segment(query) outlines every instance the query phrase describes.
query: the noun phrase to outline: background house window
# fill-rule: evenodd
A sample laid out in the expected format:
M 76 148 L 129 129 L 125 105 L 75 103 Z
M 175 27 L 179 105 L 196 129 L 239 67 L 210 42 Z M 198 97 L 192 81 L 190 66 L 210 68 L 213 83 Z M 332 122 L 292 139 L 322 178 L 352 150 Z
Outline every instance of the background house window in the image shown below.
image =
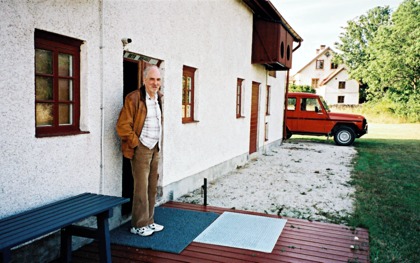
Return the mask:
M 338 67 L 338 65 L 334 63 L 331 63 L 331 69 L 337 69 Z
M 323 69 L 324 67 L 324 60 L 316 60 L 316 69 Z
M 345 81 L 339 81 L 338 86 L 339 89 L 345 89 L 345 83 L 346 85 Z
M 243 79 L 238 78 L 237 80 L 236 91 L 236 117 L 238 118 L 243 117 L 242 114 L 242 103 L 243 95 L 242 97 L 243 89 Z
M 311 87 L 314 88 L 318 88 L 319 83 L 319 79 L 317 78 L 313 78 L 311 81 Z
M 80 48 L 82 41 L 44 31 L 36 30 L 35 33 L 35 125 L 37 137 L 66 135 L 80 133 L 79 123 L 80 113 Z
M 338 96 L 337 104 L 338 103 L 344 103 L 344 96 Z
M 183 68 L 182 92 L 182 122 L 184 123 L 193 122 L 194 120 L 194 87 L 195 79 L 194 77 L 196 69 L 191 67 L 185 66 Z
M 271 97 L 271 88 L 268 84 L 266 87 L 266 93 L 267 91 L 266 98 L 266 115 L 270 115 L 270 111 Z

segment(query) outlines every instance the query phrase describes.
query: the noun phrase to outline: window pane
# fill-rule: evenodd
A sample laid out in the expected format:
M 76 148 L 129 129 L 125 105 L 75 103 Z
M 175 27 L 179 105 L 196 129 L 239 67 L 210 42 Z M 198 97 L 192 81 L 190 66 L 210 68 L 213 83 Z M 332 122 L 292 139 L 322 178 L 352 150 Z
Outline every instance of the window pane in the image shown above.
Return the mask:
M 70 104 L 59 104 L 59 125 L 68 125 L 72 124 L 72 105 Z
M 36 73 L 48 74 L 52 74 L 52 52 L 47 50 L 37 49 L 35 51 L 35 69 Z
M 36 125 L 37 127 L 46 126 L 52 126 L 53 122 L 53 104 L 49 103 L 36 103 Z
M 59 68 L 58 70 L 59 76 L 73 76 L 72 71 L 72 56 L 67 54 L 61 54 L 61 52 L 58 56 L 58 60 Z
M 36 92 L 36 100 L 52 100 L 53 98 L 53 79 L 49 77 L 41 77 L 37 76 L 35 80 Z
M 73 84 L 72 80 L 64 79 L 59 79 L 59 88 L 58 92 L 59 100 L 62 101 L 72 101 L 73 97 L 72 91 L 73 89 L 72 84 Z
M 182 105 L 182 118 L 185 118 L 185 105 Z
M 287 109 L 290 110 L 295 110 L 296 106 L 296 98 L 288 98 L 288 102 Z
M 190 118 L 191 116 L 191 106 L 189 105 L 185 106 L 187 107 L 186 110 L 186 118 Z

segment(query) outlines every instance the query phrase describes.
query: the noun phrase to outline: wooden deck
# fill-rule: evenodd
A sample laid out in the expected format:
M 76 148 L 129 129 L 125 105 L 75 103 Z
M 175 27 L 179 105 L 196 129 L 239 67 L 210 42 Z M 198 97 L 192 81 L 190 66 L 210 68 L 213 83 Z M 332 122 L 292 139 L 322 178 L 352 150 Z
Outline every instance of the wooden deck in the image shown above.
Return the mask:
M 112 259 L 114 263 L 141 262 L 253 262 L 297 262 L 301 263 L 310 262 L 344 262 L 349 263 L 354 262 L 369 262 L 369 243 L 368 230 L 359 228 L 353 230 L 345 226 L 290 218 L 286 218 L 287 222 L 271 254 L 254 251 L 192 242 L 181 254 L 176 254 L 116 245 L 112 245 Z M 273 217 L 277 216 L 245 211 L 234 210 L 215 207 L 173 202 L 169 202 L 161 206 L 207 212 L 215 212 L 220 214 L 225 211 Z M 97 244 L 93 243 L 73 252 L 73 262 L 79 263 L 92 262 L 98 262 L 98 255 Z M 354 240 L 356 235 L 359 240 Z M 350 248 L 353 244 L 355 249 Z

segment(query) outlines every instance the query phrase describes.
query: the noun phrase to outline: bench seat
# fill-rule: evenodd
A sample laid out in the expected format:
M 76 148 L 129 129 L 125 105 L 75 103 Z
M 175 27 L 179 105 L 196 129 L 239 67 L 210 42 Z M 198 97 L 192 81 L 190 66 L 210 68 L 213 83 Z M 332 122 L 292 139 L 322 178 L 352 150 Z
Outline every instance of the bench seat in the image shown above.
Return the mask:
M 14 215 L 4 218 L 0 220 L 0 249 L 4 263 L 11 262 L 11 249 L 21 244 L 39 237 L 61 229 L 61 257 L 63 261 L 71 262 L 72 241 L 72 236 L 80 236 L 95 239 L 99 241 L 100 256 L 101 262 L 111 262 L 109 227 L 108 218 L 112 217 L 113 207 L 129 202 L 129 198 L 118 197 L 88 193 L 85 193 L 55 202 Z M 72 225 L 91 216 L 97 216 L 97 228 Z

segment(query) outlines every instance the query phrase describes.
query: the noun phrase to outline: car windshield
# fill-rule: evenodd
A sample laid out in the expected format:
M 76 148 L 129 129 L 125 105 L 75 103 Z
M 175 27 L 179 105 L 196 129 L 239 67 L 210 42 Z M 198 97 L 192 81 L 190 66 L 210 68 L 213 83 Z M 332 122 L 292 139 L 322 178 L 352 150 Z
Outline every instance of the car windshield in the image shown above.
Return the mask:
M 330 110 L 326 102 L 323 98 L 324 97 L 320 97 L 320 99 L 323 105 L 325 110 L 328 112 L 330 112 Z

